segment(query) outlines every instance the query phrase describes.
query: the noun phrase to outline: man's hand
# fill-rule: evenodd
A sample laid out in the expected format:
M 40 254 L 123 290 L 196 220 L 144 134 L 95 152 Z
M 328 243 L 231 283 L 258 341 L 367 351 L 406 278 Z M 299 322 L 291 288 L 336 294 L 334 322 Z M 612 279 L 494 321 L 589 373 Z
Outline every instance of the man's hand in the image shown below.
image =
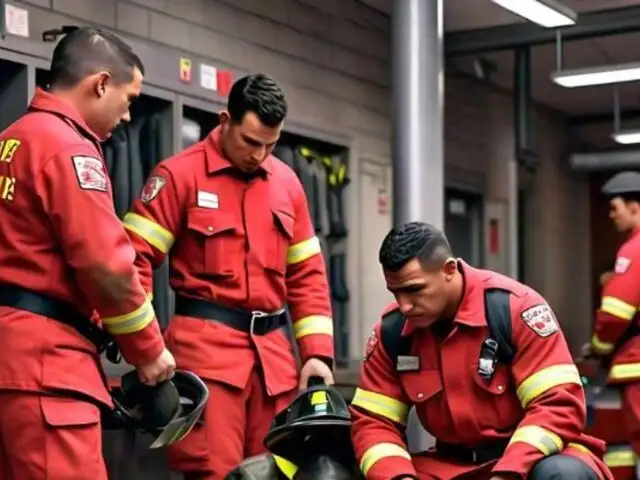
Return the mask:
M 147 385 L 153 386 L 161 382 L 172 378 L 176 367 L 175 359 L 169 350 L 165 348 L 156 360 L 136 368 L 141 382 Z
M 334 385 L 334 380 L 333 373 L 327 364 L 318 358 L 310 358 L 303 366 L 301 373 L 299 386 L 299 390 L 305 390 L 308 386 L 309 378 L 314 376 L 321 377 L 326 385 Z

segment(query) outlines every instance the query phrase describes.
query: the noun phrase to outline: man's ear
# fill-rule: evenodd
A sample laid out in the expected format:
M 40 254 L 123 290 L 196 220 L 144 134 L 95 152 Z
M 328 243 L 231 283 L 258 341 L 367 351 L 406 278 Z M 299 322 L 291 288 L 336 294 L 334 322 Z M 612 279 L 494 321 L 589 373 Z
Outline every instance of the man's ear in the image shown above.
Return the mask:
M 457 262 L 455 258 L 451 257 L 449 257 L 445 262 L 442 267 L 444 273 L 447 278 L 448 279 L 452 278 L 456 272 L 457 270 Z
M 219 121 L 221 125 L 225 125 L 229 123 L 230 123 L 231 119 L 230 115 L 228 111 L 229 110 L 224 109 L 219 112 Z
M 93 84 L 93 89 L 98 98 L 102 98 L 106 94 L 106 90 L 108 86 L 111 81 L 111 75 L 105 71 L 97 73 L 93 76 L 92 80 Z

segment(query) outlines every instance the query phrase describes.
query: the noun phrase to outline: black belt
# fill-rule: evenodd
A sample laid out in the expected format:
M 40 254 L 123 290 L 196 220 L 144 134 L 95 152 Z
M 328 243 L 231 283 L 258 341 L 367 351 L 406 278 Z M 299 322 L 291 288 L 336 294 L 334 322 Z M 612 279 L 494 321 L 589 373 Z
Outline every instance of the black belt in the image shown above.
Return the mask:
M 436 444 L 436 451 L 439 455 L 456 460 L 463 463 L 476 464 L 480 464 L 496 460 L 502 457 L 510 439 L 501 440 L 485 445 L 474 448 L 470 448 L 465 446 L 438 441 Z
M 259 311 L 248 311 L 226 307 L 206 300 L 187 297 L 176 295 L 175 306 L 175 313 L 178 315 L 200 318 L 219 322 L 242 332 L 258 335 L 264 335 L 287 324 L 287 317 L 285 311 L 274 313 L 267 313 Z
M 26 311 L 52 319 L 71 327 L 88 340 L 101 352 L 107 348 L 111 342 L 110 337 L 100 328 L 71 304 L 21 287 L 2 285 L 0 289 L 0 306 L 3 306 Z

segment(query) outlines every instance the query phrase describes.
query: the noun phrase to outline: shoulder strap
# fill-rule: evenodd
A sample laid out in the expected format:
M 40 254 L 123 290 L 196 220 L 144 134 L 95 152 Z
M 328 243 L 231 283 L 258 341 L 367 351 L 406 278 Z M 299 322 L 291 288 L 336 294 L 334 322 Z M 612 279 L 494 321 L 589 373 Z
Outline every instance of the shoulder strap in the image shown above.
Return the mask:
M 499 360 L 506 364 L 510 364 L 515 354 L 512 342 L 512 323 L 510 305 L 510 292 L 506 290 L 497 289 L 487 289 L 484 294 L 485 300 L 485 315 L 491 336 L 498 344 L 498 356 Z
M 399 310 L 396 309 L 384 315 L 382 319 L 380 332 L 382 345 L 394 365 L 396 365 L 398 357 L 402 355 L 409 355 L 411 346 L 411 339 L 407 337 L 403 337 L 402 334 L 406 320 Z

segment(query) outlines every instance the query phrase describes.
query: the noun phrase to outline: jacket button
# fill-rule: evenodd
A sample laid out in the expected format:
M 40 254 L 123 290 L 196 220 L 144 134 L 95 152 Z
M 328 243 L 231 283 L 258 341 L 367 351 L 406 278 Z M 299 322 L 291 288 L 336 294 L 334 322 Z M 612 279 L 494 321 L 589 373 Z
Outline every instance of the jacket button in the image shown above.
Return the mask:
M 418 393 L 417 396 L 418 399 L 422 399 L 424 396 L 424 394 L 422 393 Z
M 497 387 L 498 391 L 503 391 L 504 387 L 502 385 L 498 385 Z
M 208 226 L 207 229 L 210 233 L 211 232 L 215 229 L 211 226 Z

